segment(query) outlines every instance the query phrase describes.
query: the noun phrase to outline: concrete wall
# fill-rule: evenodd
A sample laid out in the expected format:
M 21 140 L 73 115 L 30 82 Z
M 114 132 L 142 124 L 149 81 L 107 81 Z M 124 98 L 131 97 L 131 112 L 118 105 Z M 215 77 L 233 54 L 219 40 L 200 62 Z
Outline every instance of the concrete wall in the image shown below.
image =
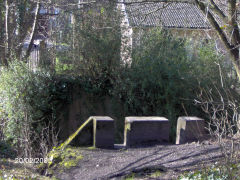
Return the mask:
M 80 88 L 74 88 L 71 94 L 72 98 L 72 102 L 70 104 L 66 104 L 66 108 L 65 109 L 60 116 L 59 127 L 60 127 L 59 138 L 64 141 L 70 135 L 75 132 L 78 127 L 86 120 L 91 116 L 109 116 L 115 120 L 115 127 L 123 129 L 124 121 L 120 119 L 125 117 L 123 110 L 123 106 L 118 102 L 112 98 L 108 96 L 99 97 L 99 96 L 96 97 L 93 93 L 89 93 L 79 89 Z M 93 132 L 92 123 L 90 123 L 77 137 L 73 140 L 72 145 L 92 145 L 88 143 L 93 139 Z M 119 136 L 117 133 L 115 136 Z

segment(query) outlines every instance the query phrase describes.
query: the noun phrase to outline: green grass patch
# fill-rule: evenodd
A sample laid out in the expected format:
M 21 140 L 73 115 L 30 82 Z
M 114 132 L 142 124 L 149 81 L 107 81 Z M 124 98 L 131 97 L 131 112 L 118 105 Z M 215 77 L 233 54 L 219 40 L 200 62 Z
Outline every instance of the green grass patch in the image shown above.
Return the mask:
M 132 173 L 128 175 L 125 177 L 125 180 L 134 180 L 135 176 L 135 173 Z
M 160 165 L 155 165 L 157 166 L 153 166 L 145 167 L 141 168 L 132 170 L 129 174 L 125 175 L 124 178 L 126 180 L 132 180 L 136 178 L 157 178 L 162 176 L 167 170 L 166 168 Z

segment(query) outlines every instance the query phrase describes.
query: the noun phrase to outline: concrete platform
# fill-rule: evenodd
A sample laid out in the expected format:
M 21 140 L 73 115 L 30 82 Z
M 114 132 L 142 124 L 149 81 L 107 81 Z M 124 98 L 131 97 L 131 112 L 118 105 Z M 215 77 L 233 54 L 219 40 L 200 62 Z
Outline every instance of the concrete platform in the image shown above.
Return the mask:
M 107 116 L 93 116 L 91 117 L 93 120 L 93 134 L 94 132 L 93 139 L 93 146 L 99 148 L 114 148 L 114 120 L 111 118 Z
M 124 145 L 127 147 L 144 145 L 145 146 L 149 145 L 165 143 L 169 141 L 169 133 L 170 127 L 169 120 L 164 117 L 160 117 L 145 116 L 141 117 L 126 117 L 125 120 L 124 141 Z
M 179 117 L 177 123 L 177 129 L 176 140 L 176 144 L 190 143 L 191 142 L 204 140 L 206 138 L 207 134 L 207 132 L 205 128 L 205 120 L 198 117 L 190 116 L 182 116 L 184 117 Z

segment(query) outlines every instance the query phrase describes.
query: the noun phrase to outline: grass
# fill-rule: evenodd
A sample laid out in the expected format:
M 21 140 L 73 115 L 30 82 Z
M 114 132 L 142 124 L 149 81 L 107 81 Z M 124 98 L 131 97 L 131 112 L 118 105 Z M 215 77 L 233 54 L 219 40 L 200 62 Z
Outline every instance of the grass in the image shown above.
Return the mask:
M 128 174 L 124 176 L 124 179 L 127 180 L 132 180 L 140 178 L 157 178 L 163 176 L 167 171 L 163 168 L 160 166 L 148 166 L 150 167 L 141 168 L 133 170 Z
M 93 146 L 86 148 L 89 150 L 95 150 L 97 148 Z
M 160 177 L 162 174 L 162 172 L 158 170 L 154 172 L 150 175 L 150 177 L 155 178 Z
M 135 173 L 132 173 L 128 175 L 125 177 L 125 180 L 134 180 L 135 176 Z

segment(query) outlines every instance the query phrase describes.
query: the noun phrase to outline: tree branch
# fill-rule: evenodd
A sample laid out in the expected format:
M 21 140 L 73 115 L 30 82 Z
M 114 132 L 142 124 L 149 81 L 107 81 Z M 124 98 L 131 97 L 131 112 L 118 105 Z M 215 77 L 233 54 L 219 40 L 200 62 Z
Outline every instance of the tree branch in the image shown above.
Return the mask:
M 229 51 L 232 61 L 233 64 L 237 73 L 237 75 L 240 81 L 240 74 L 239 57 L 239 47 L 238 49 L 237 44 L 233 44 L 233 46 L 229 41 L 229 40 L 227 36 L 221 28 L 214 17 L 211 11 L 206 11 L 207 9 L 204 3 L 199 1 L 200 0 L 195 0 L 195 1 L 198 6 L 202 11 L 202 12 L 207 13 L 207 18 L 211 24 L 217 32 L 225 46 L 228 51 Z M 239 32 L 237 28 L 237 31 L 235 32 L 234 30 L 234 33 Z M 239 37 L 239 34 L 238 35 Z
M 229 4 L 229 12 L 228 16 L 230 27 L 229 25 L 230 29 L 230 33 L 232 33 L 232 36 L 230 40 L 232 40 L 232 44 L 235 46 L 238 46 L 240 42 L 240 38 L 239 29 L 237 22 L 237 13 L 236 0 L 232 0 L 228 2 Z
M 211 8 L 212 12 L 213 10 L 215 14 L 216 13 L 225 23 L 227 21 L 227 17 L 224 13 L 214 1 L 215 0 L 210 0 L 210 2 L 213 7 L 214 8 Z
M 195 0 L 196 3 L 202 12 L 207 13 L 207 18 L 211 24 L 217 32 L 227 49 L 230 50 L 230 49 L 234 50 L 234 46 L 230 44 L 229 40 L 228 40 L 227 36 L 221 28 L 211 12 L 209 11 L 207 11 L 206 6 L 205 7 L 204 3 L 200 2 L 199 0 Z

